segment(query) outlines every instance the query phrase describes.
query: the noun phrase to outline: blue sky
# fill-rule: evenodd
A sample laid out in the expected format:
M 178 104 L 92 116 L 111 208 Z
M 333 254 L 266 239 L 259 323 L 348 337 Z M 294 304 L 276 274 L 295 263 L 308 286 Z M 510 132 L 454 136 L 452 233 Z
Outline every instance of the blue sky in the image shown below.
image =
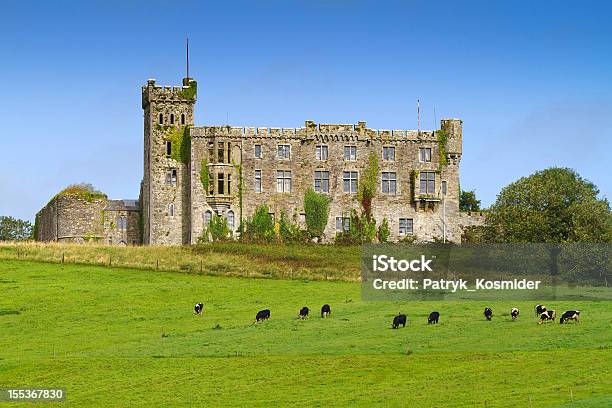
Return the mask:
M 143 138 L 140 88 L 150 77 L 162 84 L 179 84 L 184 74 L 184 39 L 190 37 L 190 72 L 199 82 L 195 124 L 301 127 L 307 118 L 324 123 L 354 123 L 363 119 L 372 128 L 416 129 L 416 100 L 421 99 L 422 128 L 433 128 L 435 117 L 460 117 L 464 122 L 461 187 L 475 190 L 486 206 L 492 203 L 501 188 L 517 178 L 551 166 L 569 166 L 600 187 L 601 195 L 610 198 L 612 182 L 608 165 L 612 151 L 612 5 L 607 1 L 355 1 L 341 0 L 220 2 L 155 0 L 35 2 L 4 0 L 0 28 L 0 120 L 0 135 L 5 153 L 0 161 L 0 214 L 29 219 L 60 189 L 73 182 L 91 182 L 113 198 L 137 198 L 142 174 Z

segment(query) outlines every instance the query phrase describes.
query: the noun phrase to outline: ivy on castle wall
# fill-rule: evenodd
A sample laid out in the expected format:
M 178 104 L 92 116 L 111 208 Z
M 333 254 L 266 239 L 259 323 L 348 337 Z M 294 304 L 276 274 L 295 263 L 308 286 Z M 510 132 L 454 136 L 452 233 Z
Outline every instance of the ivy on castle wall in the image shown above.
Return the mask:
M 197 81 L 190 79 L 189 83 L 189 87 L 184 88 L 179 92 L 179 96 L 182 98 L 187 99 L 192 101 L 196 99 L 195 98 L 197 94 Z
M 207 159 L 202 159 L 201 161 L 200 180 L 202 184 L 204 190 L 204 194 L 207 195 L 209 191 L 210 181 L 210 173 L 208 167 L 208 163 Z
M 240 213 L 240 227 L 238 228 L 242 229 L 243 225 L 243 183 L 242 166 L 241 164 L 237 164 L 232 161 L 233 166 L 236 171 L 238 178 L 238 193 Z
M 167 140 L 172 141 L 171 153 L 170 157 L 175 160 L 184 164 L 188 164 L 190 158 L 191 141 L 189 127 L 187 126 L 182 126 L 178 127 L 172 126 L 165 126 Z
M 379 164 L 377 155 L 371 152 L 368 156 L 368 164 L 359 182 L 358 193 L 357 197 L 362 206 L 363 212 L 367 219 L 370 220 L 371 216 L 371 203 L 376 191 Z
M 439 158 L 439 171 L 441 171 L 443 166 L 449 165 L 446 154 L 446 146 L 448 137 L 445 129 L 441 129 L 436 132 L 437 140 L 438 144 Z

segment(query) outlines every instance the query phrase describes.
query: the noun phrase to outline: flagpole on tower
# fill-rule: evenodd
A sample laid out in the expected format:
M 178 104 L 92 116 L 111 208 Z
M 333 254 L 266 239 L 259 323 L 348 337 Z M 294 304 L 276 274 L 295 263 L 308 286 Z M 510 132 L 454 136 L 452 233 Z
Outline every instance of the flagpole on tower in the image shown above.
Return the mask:
M 417 118 L 418 124 L 417 128 L 420 133 L 420 101 L 421 100 L 417 99 Z
M 189 78 L 189 41 L 187 37 L 186 40 L 186 78 Z

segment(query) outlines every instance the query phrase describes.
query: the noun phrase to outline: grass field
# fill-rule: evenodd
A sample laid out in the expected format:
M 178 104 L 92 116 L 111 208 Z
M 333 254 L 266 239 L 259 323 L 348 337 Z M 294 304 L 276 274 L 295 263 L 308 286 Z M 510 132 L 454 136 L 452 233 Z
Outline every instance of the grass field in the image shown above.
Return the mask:
M 0 387 L 52 386 L 68 388 L 66 406 L 393 406 L 422 407 L 601 407 L 612 406 L 612 310 L 609 302 L 545 302 L 558 311 L 576 308 L 582 311 L 580 324 L 536 324 L 532 303 L 455 301 L 398 303 L 361 301 L 359 283 L 338 281 L 258 279 L 82 265 L 42 263 L 7 259 L 0 261 Z M 400 311 L 408 315 L 409 324 L 403 329 L 391 330 L 391 318 Z M 264 308 L 271 309 L 272 317 L 268 322 L 253 324 L 256 311 Z M 307 321 L 296 320 L 297 311 L 306 304 L 315 314 Z M 323 302 L 332 305 L 332 318 L 322 319 L 316 315 Z M 441 311 L 440 324 L 428 326 L 425 319 L 431 310 Z M 202 318 L 191 314 L 194 302 L 203 300 L 205 308 Z M 485 322 L 481 312 L 488 304 L 496 313 L 492 322 Z M 512 323 L 508 312 L 513 305 L 521 309 L 519 320 Z

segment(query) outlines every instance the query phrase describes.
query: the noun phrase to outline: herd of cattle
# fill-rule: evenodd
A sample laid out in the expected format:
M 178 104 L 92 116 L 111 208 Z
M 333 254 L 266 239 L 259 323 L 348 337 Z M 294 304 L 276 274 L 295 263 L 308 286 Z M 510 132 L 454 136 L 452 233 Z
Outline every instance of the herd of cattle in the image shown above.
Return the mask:
M 555 321 L 556 317 L 556 310 L 547 310 L 546 306 L 538 304 L 534 308 L 536 317 L 539 317 L 538 323 L 541 324 L 548 321 Z M 563 313 L 559 321 L 560 324 L 566 323 L 571 320 L 579 323 L 580 310 L 570 310 Z M 394 317 L 392 324 L 392 329 L 398 329 L 400 325 L 405 328 L 407 320 L 407 316 L 401 313 Z M 270 309 L 265 309 L 257 312 L 255 322 L 263 321 L 270 318 Z M 436 311 L 429 313 L 428 320 L 428 324 L 437 324 L 440 317 L 440 313 Z M 310 310 L 305 306 L 299 310 L 298 318 L 303 319 L 308 319 Z M 329 304 L 324 304 L 321 309 L 321 317 L 325 318 L 331 314 L 331 309 Z M 493 310 L 489 307 L 484 308 L 484 315 L 487 321 L 491 321 L 493 316 Z M 203 303 L 196 303 L 194 309 L 195 315 L 201 315 L 203 311 Z M 513 321 L 517 319 L 519 314 L 519 309 L 513 306 L 510 315 Z

